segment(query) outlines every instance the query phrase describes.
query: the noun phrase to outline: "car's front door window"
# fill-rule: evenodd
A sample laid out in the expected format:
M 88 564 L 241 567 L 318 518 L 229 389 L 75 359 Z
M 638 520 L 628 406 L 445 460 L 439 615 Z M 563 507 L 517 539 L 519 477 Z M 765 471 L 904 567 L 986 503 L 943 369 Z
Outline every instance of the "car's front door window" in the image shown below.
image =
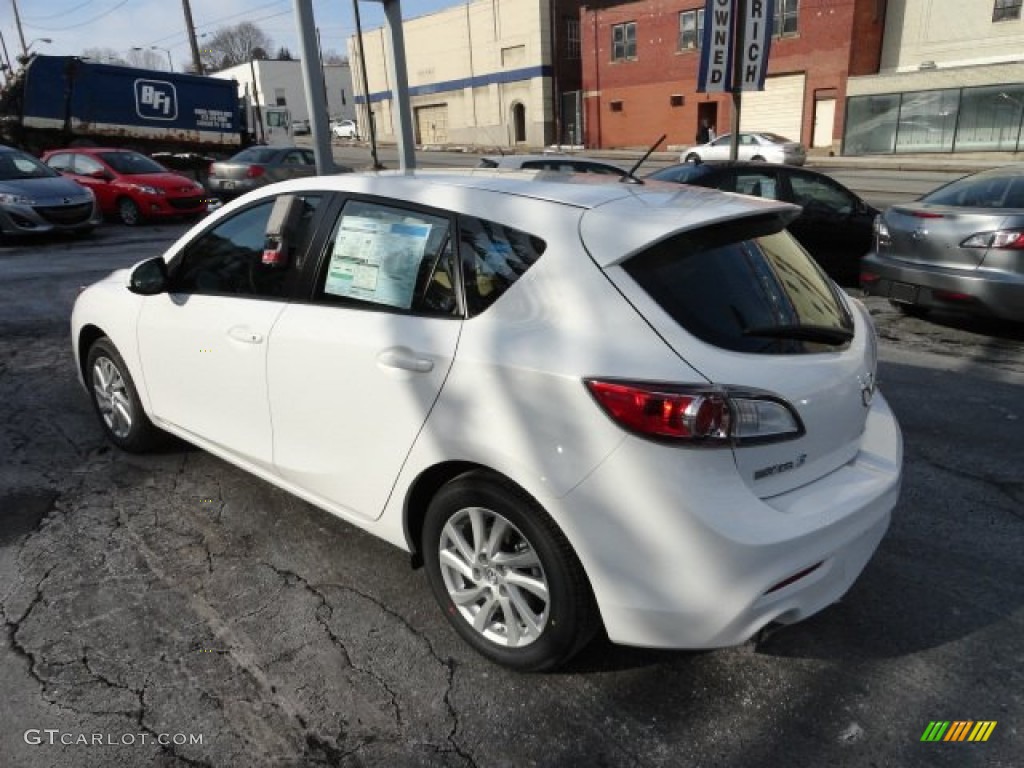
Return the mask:
M 276 199 L 270 199 L 248 208 L 224 220 L 189 245 L 171 268 L 171 291 L 176 293 L 211 294 L 273 298 L 287 295 L 309 237 L 310 223 L 319 201 L 319 196 L 307 195 L 299 198 L 303 208 L 294 231 L 289 234 L 288 252 L 283 261 L 266 262 L 263 257 L 267 239 L 267 227 Z
M 854 212 L 856 200 L 849 194 L 827 181 L 802 174 L 796 173 L 791 175 L 790 182 L 794 202 L 805 207 L 805 209 L 816 210 L 826 213 L 846 215 Z

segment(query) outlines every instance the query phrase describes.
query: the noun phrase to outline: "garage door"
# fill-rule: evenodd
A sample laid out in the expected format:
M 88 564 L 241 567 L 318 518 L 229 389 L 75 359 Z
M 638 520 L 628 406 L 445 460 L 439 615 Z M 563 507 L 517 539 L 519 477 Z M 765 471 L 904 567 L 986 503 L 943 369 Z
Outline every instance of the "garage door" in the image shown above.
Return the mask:
M 765 91 L 743 91 L 740 125 L 742 131 L 767 131 L 776 133 L 796 141 L 801 141 L 805 80 L 805 74 L 766 77 Z
M 416 143 L 424 145 L 441 144 L 447 143 L 447 104 L 415 107 Z

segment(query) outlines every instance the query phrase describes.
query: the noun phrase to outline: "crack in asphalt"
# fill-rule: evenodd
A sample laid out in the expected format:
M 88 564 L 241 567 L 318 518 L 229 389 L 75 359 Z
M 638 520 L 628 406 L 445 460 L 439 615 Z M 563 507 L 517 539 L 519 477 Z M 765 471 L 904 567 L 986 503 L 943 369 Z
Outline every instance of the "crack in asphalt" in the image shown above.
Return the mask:
M 395 713 L 396 723 L 400 729 L 403 725 L 403 720 L 401 708 L 397 695 L 380 675 L 370 669 L 365 669 L 355 664 L 343 640 L 337 636 L 331 628 L 329 622 L 333 615 L 334 610 L 324 594 L 304 577 L 293 571 L 280 568 L 271 563 L 264 562 L 260 564 L 270 569 L 287 583 L 298 583 L 318 600 L 320 604 L 314 613 L 316 619 L 331 640 L 342 652 L 348 665 L 354 669 L 372 678 L 388 695 Z
M 928 456 L 923 455 L 919 458 L 933 468 L 953 475 L 961 479 L 970 480 L 991 487 L 1014 503 L 1008 507 L 998 506 L 994 508 L 1007 512 L 1018 519 L 1024 520 L 1024 482 L 1014 479 L 1003 478 L 991 475 L 982 471 L 970 471 L 964 468 L 951 466 Z

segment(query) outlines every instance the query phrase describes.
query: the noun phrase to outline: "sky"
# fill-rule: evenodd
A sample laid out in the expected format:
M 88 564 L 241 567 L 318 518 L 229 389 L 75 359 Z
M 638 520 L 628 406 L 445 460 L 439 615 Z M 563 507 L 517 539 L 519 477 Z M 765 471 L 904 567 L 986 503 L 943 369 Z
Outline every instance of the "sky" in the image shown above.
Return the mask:
M 34 52 L 56 55 L 80 55 L 85 48 L 110 48 L 125 54 L 132 48 L 158 46 L 156 52 L 163 57 L 169 52 L 175 69 L 180 71 L 190 58 L 182 0 L 0 0 L 0 30 L 11 62 L 22 51 L 15 21 L 14 2 L 20 14 L 26 42 Z M 192 16 L 198 36 L 244 21 L 252 21 L 272 39 L 274 52 L 283 45 L 298 59 L 299 50 L 293 0 L 190 0 Z M 324 52 L 346 53 L 348 37 L 356 31 L 352 0 L 313 0 L 313 12 Z M 416 17 L 442 8 L 460 4 L 458 0 L 403 0 L 402 18 Z M 381 3 L 360 2 L 361 21 L 364 31 L 384 25 Z M 40 38 L 50 38 L 52 43 L 43 43 Z

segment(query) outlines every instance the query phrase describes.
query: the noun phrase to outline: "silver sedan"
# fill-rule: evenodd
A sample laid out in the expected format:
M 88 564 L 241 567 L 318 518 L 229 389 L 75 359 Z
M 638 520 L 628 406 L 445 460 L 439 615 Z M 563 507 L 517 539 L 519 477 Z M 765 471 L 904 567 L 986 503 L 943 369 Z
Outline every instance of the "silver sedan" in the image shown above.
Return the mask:
M 227 160 L 212 163 L 208 170 L 207 188 L 210 192 L 223 198 L 231 198 L 272 183 L 295 178 L 308 177 L 316 175 L 315 155 L 311 149 L 291 146 L 276 147 L 256 146 L 246 149 Z M 349 167 L 338 167 L 339 172 L 352 171 Z
M 933 309 L 955 309 L 1024 323 L 1024 164 L 988 170 L 955 181 L 911 203 L 892 206 L 875 220 L 875 249 L 862 260 L 861 285 L 868 294 L 886 297 L 897 307 L 908 314 L 922 314 Z

